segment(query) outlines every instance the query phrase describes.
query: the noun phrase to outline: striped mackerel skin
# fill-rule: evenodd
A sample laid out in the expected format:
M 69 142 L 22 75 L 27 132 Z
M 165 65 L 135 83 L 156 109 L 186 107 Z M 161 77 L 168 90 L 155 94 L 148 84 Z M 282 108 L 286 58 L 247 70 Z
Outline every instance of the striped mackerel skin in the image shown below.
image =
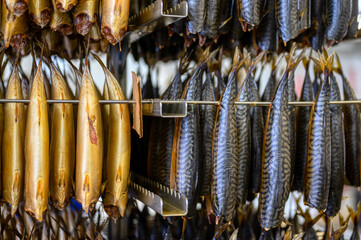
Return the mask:
M 331 148 L 330 115 L 330 104 L 329 106 L 330 93 L 328 77 L 326 76 L 317 95 L 312 107 L 308 132 L 308 148 L 304 189 L 304 200 L 306 204 L 317 209 L 322 210 L 326 209 L 329 192 L 329 186 L 331 174 Z
M 301 192 L 303 191 L 304 175 L 305 167 L 307 159 L 307 147 L 308 127 L 311 109 L 313 107 L 301 107 L 297 108 L 296 119 L 296 142 L 295 167 L 293 189 Z M 313 101 L 313 90 L 308 71 L 307 70 L 304 81 L 300 98 L 300 101 Z
M 330 118 L 331 138 L 331 172 L 330 189 L 328 199 L 326 214 L 328 216 L 335 216 L 340 210 L 343 191 L 344 179 L 344 127 L 342 113 L 342 105 L 330 105 L 330 112 L 331 120 Z M 340 91 L 335 78 L 332 74 L 330 77 L 330 101 L 340 101 L 341 99 Z
M 190 105 L 188 108 L 188 112 L 187 116 L 179 121 L 179 133 L 175 132 L 177 140 L 174 143 L 173 148 L 176 148 L 177 153 L 172 161 L 176 164 L 175 181 L 175 190 L 178 191 L 186 196 L 188 200 L 188 216 L 192 216 L 194 214 L 199 192 L 199 165 L 201 150 L 200 110 L 199 105 Z M 185 100 L 194 100 L 198 101 L 201 99 L 202 81 L 202 76 L 204 71 L 205 63 L 201 63 L 196 69 L 191 78 L 188 82 L 186 88 Z
M 231 221 L 235 207 L 237 192 L 237 175 L 239 163 L 238 150 L 237 132 L 236 109 L 234 105 L 236 98 L 236 73 L 232 72 L 221 100 L 216 119 L 213 141 L 213 167 L 211 193 L 211 200 L 213 209 L 216 216 L 222 217 L 227 221 Z
M 259 203 L 259 220 L 262 227 L 266 230 L 270 229 L 279 225 L 283 219 L 284 207 L 289 195 L 291 182 L 291 160 L 290 123 L 290 110 L 288 107 L 288 72 L 287 70 L 278 86 L 270 107 L 266 124 L 263 153 L 262 158 L 262 176 Z
M 263 5 L 263 0 L 239 0 L 240 14 L 241 19 L 247 23 L 251 27 L 250 29 L 257 26 L 260 22 L 261 18 L 261 12 Z
M 343 106 L 344 117 L 345 137 L 346 159 L 346 163 L 345 168 L 346 176 L 352 186 L 360 186 L 360 159 L 361 155 L 360 151 L 361 147 L 361 128 L 360 109 L 358 105 L 347 104 Z M 357 98 L 353 90 L 345 77 L 342 77 L 344 93 L 344 100 L 356 100 Z
M 250 118 L 250 107 L 247 105 L 236 105 L 236 114 L 237 130 L 239 158 L 238 161 L 238 179 L 237 202 L 242 205 L 246 202 L 249 177 L 250 162 L 251 152 L 251 137 Z M 252 79 L 251 73 L 248 73 L 237 96 L 237 101 L 250 101 L 250 96 L 249 83 Z
M 276 0 L 276 17 L 279 30 L 281 38 L 282 38 L 283 42 L 288 42 L 288 41 L 297 37 L 298 33 L 298 14 L 294 14 L 298 12 L 298 0 Z

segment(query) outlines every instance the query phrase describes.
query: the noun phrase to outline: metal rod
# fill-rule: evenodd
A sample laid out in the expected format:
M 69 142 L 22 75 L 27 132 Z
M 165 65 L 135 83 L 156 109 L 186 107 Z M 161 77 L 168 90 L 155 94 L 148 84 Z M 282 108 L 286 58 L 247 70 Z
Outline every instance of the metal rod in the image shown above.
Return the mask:
M 197 101 L 187 100 L 189 101 L 183 100 L 162 100 L 159 102 L 166 104 L 172 104 L 185 103 L 193 105 L 220 105 L 220 101 Z M 272 102 L 252 101 L 236 101 L 234 105 L 240 105 L 261 106 L 269 106 Z M 134 104 L 137 102 L 134 100 L 99 100 L 99 104 Z M 49 99 L 46 103 L 53 104 L 61 104 L 59 103 L 68 104 L 79 104 L 79 100 L 55 100 Z M 28 99 L 0 99 L 0 103 L 23 103 L 27 104 L 31 101 Z M 345 100 L 343 101 L 330 101 L 330 104 L 344 105 L 351 104 L 361 104 L 361 100 Z M 312 106 L 313 102 L 309 101 L 293 101 L 288 103 L 289 105 L 302 106 Z M 155 102 L 151 99 L 142 100 L 142 104 L 151 104 Z

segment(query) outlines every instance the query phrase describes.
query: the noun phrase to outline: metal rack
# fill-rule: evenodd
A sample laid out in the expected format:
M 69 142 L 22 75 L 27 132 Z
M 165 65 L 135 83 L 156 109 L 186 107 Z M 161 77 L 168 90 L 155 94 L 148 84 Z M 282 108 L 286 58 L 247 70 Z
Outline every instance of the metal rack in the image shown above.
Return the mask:
M 146 178 L 133 173 L 131 175 L 131 182 L 129 188 L 129 195 L 142 202 L 149 207 L 164 217 L 173 216 L 186 216 L 188 209 L 188 202 L 187 198 L 183 195 L 163 185 Z
M 163 0 L 156 0 L 156 1 L 138 13 L 133 16 L 129 18 L 129 22 L 128 26 L 129 30 L 125 37 L 130 44 L 136 41 L 142 37 L 153 32 L 154 30 L 162 28 L 167 26 L 179 20 L 188 16 L 188 3 L 185 1 L 183 1 L 179 4 L 169 9 L 165 10 L 163 8 Z

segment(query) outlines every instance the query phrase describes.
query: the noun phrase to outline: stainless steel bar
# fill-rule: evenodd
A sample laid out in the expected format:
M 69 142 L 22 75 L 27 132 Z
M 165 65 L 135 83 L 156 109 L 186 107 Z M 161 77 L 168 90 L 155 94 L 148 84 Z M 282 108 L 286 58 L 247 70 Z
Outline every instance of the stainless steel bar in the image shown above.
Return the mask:
M 186 102 L 187 104 L 196 105 L 219 105 L 219 101 L 195 101 L 173 100 L 161 100 L 162 103 L 171 104 L 175 104 L 182 103 Z M 234 105 L 239 105 L 262 106 L 269 106 L 272 102 L 262 102 L 240 101 L 236 101 Z M 99 100 L 99 104 L 133 104 L 136 102 L 133 100 Z M 340 101 L 330 101 L 330 104 L 337 104 L 341 105 L 354 104 L 361 104 L 361 100 L 344 100 Z M 54 100 L 50 99 L 46 101 L 50 104 L 64 103 L 67 104 L 78 104 L 80 100 Z M 0 99 L 0 103 L 27 103 L 31 101 L 27 99 Z M 307 101 L 295 101 L 287 103 L 290 105 L 301 106 L 312 106 L 313 102 Z M 146 99 L 141 101 L 144 104 L 150 104 L 154 102 L 153 100 Z

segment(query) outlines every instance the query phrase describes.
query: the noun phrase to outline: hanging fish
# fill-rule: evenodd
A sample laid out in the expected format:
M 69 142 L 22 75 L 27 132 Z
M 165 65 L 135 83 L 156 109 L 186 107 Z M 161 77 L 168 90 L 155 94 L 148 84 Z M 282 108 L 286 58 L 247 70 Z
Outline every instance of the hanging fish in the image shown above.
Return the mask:
M 296 38 L 298 34 L 298 10 L 298 0 L 276 0 L 276 8 L 275 8 L 278 27 L 279 32 L 282 39 L 284 43 L 286 43 L 290 40 Z
M 251 122 L 250 115 L 250 107 L 247 105 L 237 105 L 235 113 L 236 115 L 237 144 L 238 154 L 236 175 L 237 177 L 237 204 L 244 205 L 247 199 L 247 194 L 249 178 L 251 159 L 251 129 L 249 126 Z M 236 101 L 250 101 L 251 90 L 250 83 L 253 79 L 252 72 L 252 68 L 254 68 L 254 64 L 252 67 L 250 61 L 247 59 L 245 63 L 247 71 L 246 77 L 236 97 Z
M 12 47 L 16 49 L 20 49 L 24 47 L 26 41 L 27 35 L 29 29 L 28 24 L 28 16 L 27 14 L 23 14 L 20 16 L 15 18 L 12 22 L 8 21 L 7 17 L 10 12 L 9 11 L 6 7 L 6 3 L 5 0 L 2 0 L 1 9 L 1 31 L 3 35 L 3 39 L 5 43 L 5 47 L 7 48 L 11 45 Z
M 4 114 L 1 105 L 0 114 L 0 131 L 3 131 L 2 142 L 2 197 L 11 207 L 11 214 L 13 217 L 23 197 L 24 183 L 24 166 L 25 162 L 24 155 L 24 143 L 26 116 L 24 105 L 23 103 L 4 103 Z M 22 90 L 17 63 L 15 65 L 9 80 L 5 97 L 7 99 L 23 99 Z
M 68 203 L 72 197 L 74 168 L 75 166 L 75 130 L 73 106 L 72 104 L 53 104 L 51 107 L 51 116 L 52 120 L 51 125 L 51 134 L 50 155 L 51 159 L 50 192 L 50 197 L 52 205 L 58 209 L 63 209 Z M 51 94 L 53 99 L 60 100 L 69 100 L 73 99 L 72 94 L 63 77 L 59 71 L 51 60 L 49 62 L 51 69 Z
M 262 153 L 264 133 L 263 108 L 259 106 L 255 106 L 250 108 L 250 115 L 251 137 L 250 165 L 249 188 L 254 197 L 260 190 L 261 181 L 262 163 Z M 249 95 L 249 101 L 253 101 L 256 102 L 261 101 L 257 85 L 252 75 L 249 75 L 248 87 Z M 253 63 L 253 68 L 263 58 L 264 52 L 255 59 Z
M 200 109 L 198 105 L 189 105 L 186 117 L 178 120 L 175 127 L 172 158 L 171 169 L 171 178 L 170 187 L 183 194 L 188 198 L 188 216 L 193 216 L 195 213 L 195 209 L 198 198 L 200 184 L 199 180 L 200 168 L 199 164 L 201 155 L 201 133 L 199 117 L 200 117 Z M 206 62 L 209 58 L 209 48 L 204 53 L 201 59 L 188 82 L 181 97 L 186 100 L 201 100 L 202 82 L 202 76 L 206 66 Z
M 51 17 L 50 24 L 50 28 L 54 31 L 58 31 L 62 33 L 64 35 L 68 35 L 72 34 L 73 30 L 72 29 L 72 22 L 71 13 L 63 12 L 56 8 L 56 0 L 52 0 L 53 10 L 54 11 Z M 31 1 L 33 0 L 29 0 Z
M 30 97 L 30 102 L 28 106 L 25 135 L 25 164 L 26 168 L 25 175 L 25 211 L 39 221 L 42 221 L 44 212 L 48 208 L 49 186 L 49 127 L 48 110 L 44 85 L 43 83 L 42 62 L 40 60 L 36 73 L 32 82 Z
M 329 217 L 333 217 L 339 212 L 341 205 L 342 196 L 344 183 L 344 160 L 345 162 L 344 155 L 345 151 L 344 146 L 344 128 L 342 110 L 342 105 L 336 105 L 330 104 L 330 112 L 331 120 L 330 118 L 331 138 L 331 174 L 330 187 L 327 205 L 326 215 Z M 330 101 L 340 101 L 341 97 L 339 88 L 335 78 L 332 73 L 330 76 Z
M 347 34 L 348 26 L 351 16 L 351 0 L 326 0 L 326 15 L 327 19 L 326 24 L 326 39 L 337 42 L 342 40 L 345 36 Z
M 277 30 L 276 26 L 275 9 L 275 0 L 265 0 L 266 2 L 265 10 L 262 11 L 264 15 L 261 19 L 261 21 L 256 31 L 256 35 L 257 43 L 258 47 L 264 51 L 276 51 L 277 49 Z
M 331 142 L 330 119 L 330 99 L 329 76 L 331 74 L 330 69 L 333 63 L 333 55 L 326 59 L 319 53 L 319 60 L 314 60 L 323 69 L 325 76 L 319 91 L 312 106 L 308 130 L 307 159 L 305 171 L 304 188 L 304 202 L 309 206 L 322 211 L 326 209 L 329 193 L 329 189 L 331 173 Z
M 221 0 L 208 0 L 206 4 L 207 4 L 206 16 L 204 22 L 204 29 L 202 30 L 202 34 L 211 39 L 212 39 L 217 36 L 220 20 L 220 12 Z
M 290 126 L 289 131 L 290 129 L 290 139 L 291 159 L 291 175 L 292 173 L 291 179 L 292 177 L 291 183 L 293 183 L 295 166 L 296 142 L 296 107 L 293 105 L 289 105 L 288 108 L 289 108 Z M 295 86 L 294 75 L 296 67 L 290 73 L 290 74 L 288 82 L 288 102 L 296 101 L 297 97 L 295 91 Z
M 243 27 L 244 32 L 246 29 L 251 30 L 258 26 L 259 22 L 260 23 L 262 11 L 263 4 L 263 0 L 259 0 L 255 1 L 251 0 L 236 0 L 238 1 L 239 11 L 239 17 Z
M 127 197 L 130 165 L 131 141 L 130 139 L 131 135 L 130 117 L 128 105 L 124 104 L 112 104 L 110 107 L 108 144 L 107 155 L 107 181 L 104 192 L 104 209 L 111 218 L 116 219 L 124 216 L 127 203 Z M 99 62 L 103 69 L 106 77 L 106 83 L 108 86 L 109 100 L 124 100 L 126 99 L 122 89 L 118 81 L 106 67 L 97 55 L 93 54 L 94 58 Z
M 360 110 L 359 105 L 347 104 L 343 106 L 344 119 L 345 149 L 346 158 L 345 165 L 345 169 L 346 177 L 351 185 L 356 186 L 361 186 L 360 177 L 360 164 L 361 154 L 360 150 L 361 142 L 361 125 Z M 342 79 L 343 86 L 344 100 L 357 100 L 357 96 L 344 75 L 342 71 L 340 63 L 337 56 L 337 70 L 334 70 L 341 75 Z
M 114 45 L 121 40 L 124 36 L 127 30 L 128 22 L 129 10 L 130 0 L 105 0 L 101 2 L 102 6 L 102 10 L 101 31 L 102 33 L 110 43 Z
M 196 34 L 202 31 L 202 30 L 204 26 L 204 22 L 206 18 L 206 8 L 207 4 L 206 0 L 187 0 L 188 4 L 188 18 L 187 27 L 188 31 L 192 34 Z
M 317 51 L 321 50 L 322 47 L 324 43 L 326 23 L 324 22 L 325 16 L 324 18 L 326 7 L 326 0 L 311 0 L 311 6 L 310 4 L 311 14 L 311 36 L 312 48 Z M 319 91 L 314 91 L 315 94 Z
M 30 0 L 28 4 L 28 9 L 29 15 L 34 22 L 43 29 L 50 21 L 51 19 L 52 10 L 51 1 L 49 0 Z
M 9 11 L 10 13 L 15 15 L 16 17 L 20 17 L 22 14 L 26 12 L 28 5 L 29 0 L 6 0 L 5 3 L 6 3 L 6 7 Z
M 77 4 L 78 0 L 56 0 L 56 8 L 60 10 L 62 12 L 67 12 L 69 11 Z
M 215 121 L 217 108 L 216 105 L 202 105 L 200 110 L 201 116 L 201 128 L 203 143 L 203 151 L 202 156 L 203 170 L 202 183 L 200 191 L 200 196 L 205 196 L 209 195 L 211 186 L 212 164 L 212 154 L 213 132 Z M 210 73 L 207 73 L 206 81 L 204 83 L 202 89 L 202 94 L 201 101 L 215 101 L 215 95 L 213 83 Z
M 92 210 L 100 195 L 102 175 L 101 177 L 102 169 L 103 143 L 103 135 L 101 111 L 96 87 L 95 86 L 91 75 L 87 66 L 86 66 L 83 74 L 80 92 L 78 109 L 77 126 L 76 152 L 75 195 L 75 199 L 82 204 L 82 208 L 87 212 Z
M 94 24 L 97 20 L 98 16 L 99 4 L 99 0 L 79 0 L 79 1 L 74 9 L 73 13 L 74 25 L 77 32 L 78 33 L 84 36 L 84 35 L 88 34 L 90 30 Z
M 348 30 L 346 36 L 346 38 L 353 38 L 357 37 L 357 32 L 359 23 L 358 22 L 358 6 L 359 8 L 358 4 L 358 0 L 351 0 L 351 12 L 350 21 L 348 26 Z
M 238 179 L 237 175 L 239 167 L 239 146 L 238 141 L 236 109 L 234 102 L 236 101 L 237 93 L 237 89 L 236 85 L 237 79 L 237 74 L 244 61 L 238 63 L 239 53 L 236 49 L 234 60 L 234 65 L 229 77 L 227 85 L 220 100 L 220 105 L 218 106 L 213 136 L 213 144 L 212 148 L 213 160 L 212 164 L 213 166 L 211 190 L 211 201 L 213 210 L 216 217 L 216 224 L 223 224 L 223 221 L 230 222 L 232 218 L 235 207 L 238 189 L 237 186 Z
M 311 216 L 309 212 L 309 209 L 306 209 L 305 213 L 297 204 L 297 209 L 301 216 L 305 219 L 305 226 L 304 233 L 302 239 L 309 240 L 317 240 L 318 238 L 316 232 L 313 228 L 314 225 L 322 218 L 324 214 L 322 213 L 320 213 L 313 218 Z
M 304 176 L 305 167 L 307 159 L 307 139 L 308 127 L 311 109 L 311 105 L 297 108 L 296 117 L 296 141 L 295 166 L 293 186 L 293 190 L 298 190 L 296 191 L 303 192 Z M 300 99 L 300 101 L 313 101 L 313 91 L 312 84 L 310 80 L 309 71 L 309 60 L 303 61 L 306 72 L 302 89 Z
M 159 139 L 160 143 L 159 154 L 158 171 L 157 173 L 159 182 L 167 186 L 170 186 L 171 162 L 173 146 L 174 129 L 176 122 L 174 119 L 169 119 L 165 118 L 160 120 L 160 135 Z M 183 89 L 181 77 L 182 73 L 186 70 L 187 63 L 182 60 L 178 69 L 177 73 L 168 89 L 165 92 L 161 98 L 163 100 L 175 100 L 181 98 Z M 166 105 L 163 107 L 167 107 Z
M 278 86 L 269 109 L 268 117 L 265 126 L 265 134 L 263 146 L 262 163 L 262 176 L 259 203 L 259 220 L 262 227 L 266 230 L 276 227 L 282 222 L 285 204 L 288 198 L 292 180 L 291 171 L 292 164 L 291 160 L 290 123 L 290 109 L 288 106 L 288 94 L 289 90 L 288 83 L 288 78 L 290 71 L 295 68 L 301 59 L 303 52 L 296 58 L 292 58 L 296 45 L 294 44 L 291 50 L 288 60 L 287 68 Z

